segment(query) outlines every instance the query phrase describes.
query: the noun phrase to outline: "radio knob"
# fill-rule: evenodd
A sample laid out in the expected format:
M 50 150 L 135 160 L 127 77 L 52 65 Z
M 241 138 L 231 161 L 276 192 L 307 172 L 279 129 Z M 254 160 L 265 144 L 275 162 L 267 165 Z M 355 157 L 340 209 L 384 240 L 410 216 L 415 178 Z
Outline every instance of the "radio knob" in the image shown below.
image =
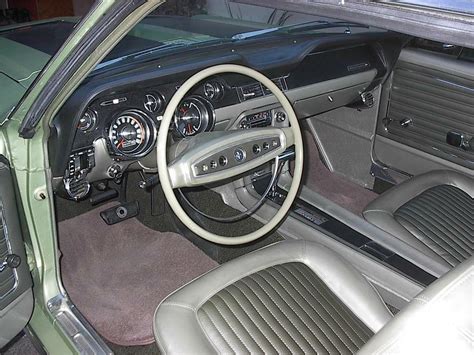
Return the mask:
M 284 122 L 286 119 L 286 113 L 281 111 L 279 111 L 276 113 L 276 117 L 277 121 L 282 122 Z

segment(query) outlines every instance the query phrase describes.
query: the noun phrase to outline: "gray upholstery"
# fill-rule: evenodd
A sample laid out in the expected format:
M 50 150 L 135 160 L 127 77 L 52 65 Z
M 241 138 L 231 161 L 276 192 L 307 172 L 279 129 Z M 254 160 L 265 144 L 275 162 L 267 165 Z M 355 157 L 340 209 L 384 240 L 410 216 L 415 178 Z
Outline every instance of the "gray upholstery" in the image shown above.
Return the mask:
M 333 251 L 319 244 L 302 241 L 286 241 L 277 243 L 224 264 L 190 283 L 166 298 L 157 309 L 155 316 L 154 331 L 159 348 L 163 353 L 194 354 L 200 353 L 205 354 L 223 352 L 265 352 L 276 353 L 326 351 L 330 352 L 353 353 L 376 332 L 393 317 L 376 291 L 362 275 Z
M 394 215 L 396 220 L 428 247 L 448 262 L 451 266 L 455 266 L 473 254 L 474 218 L 474 200 L 459 188 L 449 185 L 441 185 L 431 188 L 411 200 L 397 210 Z
M 405 308 L 379 332 L 360 350 L 358 354 L 473 354 L 473 347 L 474 325 L 473 319 L 474 279 L 474 257 L 471 257 L 443 276 L 414 298 L 409 305 Z
M 154 327 L 155 337 L 161 352 L 176 354 L 247 353 L 327 353 L 334 354 L 358 352 L 362 354 L 472 354 L 473 326 L 474 257 L 469 258 L 432 284 L 412 300 L 409 305 L 393 318 L 376 292 L 363 276 L 331 250 L 315 243 L 300 241 L 294 241 L 275 244 L 224 264 L 173 293 L 159 305 L 155 314 Z
M 294 262 L 270 267 L 247 276 L 226 287 L 210 298 L 198 311 L 198 318 L 206 335 L 216 347 L 224 352 L 233 352 L 237 349 L 244 349 L 251 353 L 261 352 L 265 353 L 316 352 L 344 353 L 351 354 L 358 350 L 373 334 L 334 294 L 304 263 Z
M 433 171 L 413 178 L 388 191 L 369 204 L 363 212 L 365 219 L 405 242 L 409 246 L 417 249 L 435 261 L 449 267 L 455 266 L 473 254 L 474 242 L 474 179 L 465 175 L 452 171 Z

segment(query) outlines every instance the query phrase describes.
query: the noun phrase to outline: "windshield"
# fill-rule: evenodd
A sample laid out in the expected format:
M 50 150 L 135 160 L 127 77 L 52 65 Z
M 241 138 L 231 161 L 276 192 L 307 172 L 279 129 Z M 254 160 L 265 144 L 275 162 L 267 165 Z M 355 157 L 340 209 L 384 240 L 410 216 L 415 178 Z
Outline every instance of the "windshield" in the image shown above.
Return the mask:
M 145 18 L 130 31 L 103 60 L 96 69 L 107 67 L 125 60 L 130 61 L 150 55 L 158 56 L 166 51 L 175 51 L 194 46 L 202 46 L 213 45 L 231 41 L 241 41 L 260 36 L 284 34 L 289 35 L 303 32 L 328 33 L 349 33 L 361 30 L 368 31 L 365 27 L 340 22 L 327 18 L 282 10 L 275 7 L 265 7 L 235 3 L 230 1 L 216 0 L 168 0 Z M 8 88 L 8 94 L 0 98 L 0 121 L 12 109 L 48 62 L 70 35 L 81 18 L 79 15 L 48 19 L 11 26 L 0 26 L 0 86 Z M 88 7 L 84 5 L 83 15 Z M 93 2 L 84 0 L 84 4 L 89 3 Z
M 474 0 L 382 0 L 380 1 L 420 6 L 443 10 L 474 14 Z
M 209 0 L 205 1 L 178 1 L 168 2 L 161 6 L 139 23 L 109 54 L 98 67 L 101 68 L 125 59 L 137 58 L 151 53 L 155 55 L 159 52 L 197 45 L 216 44 L 231 41 L 238 41 L 276 33 L 284 33 L 288 34 L 309 31 L 345 33 L 350 32 L 352 26 L 360 27 L 352 24 L 341 23 L 329 18 L 286 11 L 273 7 L 272 8 L 253 5 L 240 4 L 218 0 Z

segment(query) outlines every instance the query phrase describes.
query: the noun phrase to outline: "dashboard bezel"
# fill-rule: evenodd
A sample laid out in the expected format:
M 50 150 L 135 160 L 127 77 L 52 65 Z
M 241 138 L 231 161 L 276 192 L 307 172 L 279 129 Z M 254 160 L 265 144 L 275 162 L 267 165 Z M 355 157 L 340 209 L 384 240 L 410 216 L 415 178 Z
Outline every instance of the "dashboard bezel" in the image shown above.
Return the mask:
M 108 72 L 100 71 L 90 76 L 67 101 L 53 121 L 49 146 L 53 176 L 58 177 L 63 176 L 67 161 L 67 156 L 63 150 L 72 151 L 91 144 L 98 139 L 103 137 L 103 125 L 117 112 L 132 108 L 143 108 L 143 98 L 146 93 L 152 92 L 161 94 L 166 102 L 189 76 L 205 67 L 225 63 L 243 64 L 261 71 L 268 77 L 286 77 L 288 90 L 354 74 L 347 69 L 355 62 L 366 61 L 370 64 L 361 71 L 376 69 L 377 75 L 373 82 L 374 86 L 383 80 L 392 61 L 396 59 L 403 43 L 404 37 L 397 34 L 384 32 L 377 32 L 351 36 L 336 36 L 317 38 L 310 36 L 302 36 L 295 41 L 280 40 L 276 41 L 251 41 L 235 44 L 234 51 L 229 52 L 227 46 L 217 47 L 212 52 L 204 53 L 198 50 L 188 56 L 170 55 L 160 59 L 159 71 L 155 61 L 114 69 Z M 248 80 L 232 74 L 216 78 L 209 78 L 208 81 L 218 80 L 223 83 L 225 90 L 223 97 L 211 102 L 216 111 L 242 105 L 242 112 L 247 111 L 252 100 L 247 100 L 244 106 L 239 99 L 236 87 L 252 83 Z M 76 129 L 80 114 L 90 108 L 98 112 L 97 127 L 90 132 L 80 132 Z M 193 89 L 190 94 L 204 96 L 204 82 Z M 216 117 L 215 124 L 217 129 L 222 129 L 229 118 Z M 158 128 L 160 115 L 156 113 L 150 116 Z M 297 68 L 302 68 L 308 75 L 294 75 Z M 105 101 L 113 102 L 108 106 L 100 106 Z M 353 58 L 347 64 L 341 58 Z M 125 157 L 112 157 L 121 160 Z M 313 62 L 306 63 L 307 59 Z

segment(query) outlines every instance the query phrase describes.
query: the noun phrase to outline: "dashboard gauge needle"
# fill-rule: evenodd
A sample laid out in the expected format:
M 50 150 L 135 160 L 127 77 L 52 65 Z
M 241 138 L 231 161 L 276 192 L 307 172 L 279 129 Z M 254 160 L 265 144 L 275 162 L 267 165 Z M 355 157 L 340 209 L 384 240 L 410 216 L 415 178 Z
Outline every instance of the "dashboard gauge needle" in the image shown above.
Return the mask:
M 191 134 L 192 132 L 192 130 L 193 128 L 191 123 L 188 123 L 187 128 L 188 134 Z
M 125 141 L 125 140 L 123 137 L 117 145 L 117 148 L 122 148 Z

